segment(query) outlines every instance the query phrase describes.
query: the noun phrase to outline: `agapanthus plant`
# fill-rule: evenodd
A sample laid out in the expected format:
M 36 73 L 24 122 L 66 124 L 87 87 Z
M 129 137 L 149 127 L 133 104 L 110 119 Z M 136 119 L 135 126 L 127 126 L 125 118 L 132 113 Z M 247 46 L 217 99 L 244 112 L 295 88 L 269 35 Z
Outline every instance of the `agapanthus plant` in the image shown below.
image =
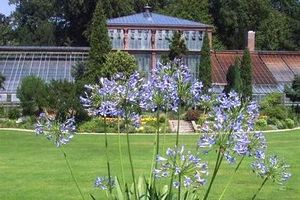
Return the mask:
M 289 172 L 290 166 L 285 161 L 281 159 L 276 155 L 271 155 L 266 158 L 266 159 L 262 158 L 258 158 L 253 162 L 252 162 L 251 166 L 253 170 L 259 177 L 263 178 L 263 182 L 262 183 L 254 195 L 253 194 L 252 200 L 256 198 L 258 194 L 261 190 L 268 180 L 270 180 L 277 183 L 281 185 L 288 181 L 291 176 L 291 173 Z
M 214 105 L 209 113 L 208 119 L 204 124 L 202 128 L 203 134 L 199 137 L 198 145 L 201 151 L 207 152 L 213 148 L 217 148 L 217 158 L 212 178 L 204 198 L 206 200 L 208 196 L 213 183 L 216 177 L 223 160 L 224 158 L 231 164 L 236 162 L 237 157 L 241 157 L 236 169 L 235 172 L 237 171 L 243 160 L 244 156 L 253 156 L 251 155 L 263 156 L 266 145 L 264 136 L 260 133 L 253 133 L 255 120 L 258 116 L 258 106 L 253 102 L 246 104 L 242 104 L 238 94 L 234 92 L 230 92 L 228 95 L 224 94 L 219 95 L 215 100 Z M 223 194 L 227 187 L 226 185 Z
M 37 135 L 45 135 L 47 139 L 53 142 L 57 147 L 61 147 L 61 146 L 66 144 L 73 138 L 75 133 L 76 133 L 75 121 L 74 117 L 72 117 L 61 123 L 57 121 L 52 117 L 48 116 L 44 113 L 41 113 L 35 126 L 35 131 Z
M 165 178 L 171 178 L 171 183 L 170 187 L 175 187 L 178 191 L 178 199 L 181 198 L 181 188 L 184 188 L 188 190 L 191 189 L 191 190 L 196 189 L 202 186 L 206 183 L 206 179 L 205 179 L 208 174 L 208 167 L 207 162 L 202 161 L 200 157 L 197 153 L 193 154 L 191 151 L 187 151 L 183 145 L 179 148 L 175 146 L 175 148 L 168 148 L 164 157 L 158 155 L 157 158 L 158 165 L 156 169 L 154 169 L 153 174 L 156 179 Z
M 127 80 L 122 74 L 118 74 L 114 76 L 112 80 L 105 78 L 101 78 L 100 85 L 90 86 L 86 87 L 91 91 L 88 91 L 89 95 L 81 98 L 84 104 L 90 112 L 97 116 L 99 115 L 104 117 L 105 120 L 107 116 L 114 116 L 122 119 L 125 123 L 125 129 L 127 137 L 127 148 L 129 157 L 129 161 L 131 166 L 131 173 L 133 181 L 134 189 L 134 195 L 137 199 L 138 194 L 137 193 L 133 163 L 131 153 L 129 135 L 129 130 L 128 125 L 131 124 L 136 127 L 140 127 L 140 118 L 138 113 L 139 109 L 140 99 L 140 87 L 142 83 L 142 79 L 138 72 L 134 72 Z M 107 159 L 108 172 L 108 176 L 109 180 L 111 176 L 109 165 L 109 161 L 107 149 L 107 144 L 108 146 L 106 131 L 105 132 L 105 143 Z M 121 164 L 122 172 L 124 178 L 124 173 L 122 159 L 121 145 L 119 139 L 119 148 Z M 110 192 L 111 194 L 111 188 L 109 188 Z
M 35 126 L 35 131 L 37 135 L 45 135 L 47 139 L 51 141 L 61 150 L 63 154 L 68 168 L 75 184 L 80 194 L 82 199 L 84 200 L 84 197 L 72 169 L 68 159 L 67 160 L 67 155 L 63 149 L 63 145 L 64 145 L 70 142 L 70 141 L 74 136 L 76 132 L 75 120 L 74 117 L 72 117 L 63 122 L 56 121 L 54 116 L 50 116 L 45 113 L 41 113 L 39 117 Z

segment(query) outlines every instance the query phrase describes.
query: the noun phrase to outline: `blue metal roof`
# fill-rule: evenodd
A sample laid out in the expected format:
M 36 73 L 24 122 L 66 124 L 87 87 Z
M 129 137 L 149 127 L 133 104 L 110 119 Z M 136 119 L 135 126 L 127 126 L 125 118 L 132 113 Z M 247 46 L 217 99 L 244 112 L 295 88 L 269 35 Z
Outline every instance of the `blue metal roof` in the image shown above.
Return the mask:
M 142 12 L 144 13 L 140 13 L 131 15 L 107 20 L 107 24 L 110 25 L 116 25 L 147 26 L 164 26 L 171 27 L 169 26 L 179 27 L 181 26 L 186 27 L 207 28 L 212 27 L 212 26 L 197 22 L 189 20 L 173 17 L 168 16 L 150 12 Z

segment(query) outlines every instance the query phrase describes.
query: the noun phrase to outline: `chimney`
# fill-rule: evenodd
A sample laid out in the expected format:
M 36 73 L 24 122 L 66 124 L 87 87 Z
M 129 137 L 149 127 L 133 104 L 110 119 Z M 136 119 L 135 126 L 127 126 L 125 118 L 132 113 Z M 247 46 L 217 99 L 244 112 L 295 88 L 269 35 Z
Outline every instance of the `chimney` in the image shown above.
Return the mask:
M 253 51 L 255 51 L 255 32 L 253 31 L 248 31 L 247 37 L 246 46 L 250 52 Z
M 144 8 L 144 17 L 150 19 L 151 19 L 152 16 L 151 11 L 151 5 L 150 7 L 147 3 Z

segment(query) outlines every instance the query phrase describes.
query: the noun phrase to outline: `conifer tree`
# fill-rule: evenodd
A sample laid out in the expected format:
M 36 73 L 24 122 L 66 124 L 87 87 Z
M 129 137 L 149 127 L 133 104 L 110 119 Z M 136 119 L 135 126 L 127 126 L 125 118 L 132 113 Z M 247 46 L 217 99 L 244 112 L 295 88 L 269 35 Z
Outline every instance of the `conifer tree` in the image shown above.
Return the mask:
M 199 69 L 198 67 L 199 81 L 203 81 L 204 90 L 206 90 L 211 87 L 212 81 L 211 62 L 210 51 L 210 47 L 208 35 L 209 34 L 205 33 L 203 44 L 200 55 L 201 55 L 200 60 Z
M 241 63 L 241 71 L 240 69 L 241 75 L 242 85 L 241 89 L 242 99 L 244 101 L 249 98 L 251 99 L 252 97 L 252 66 L 250 54 L 249 50 L 246 48 L 243 53 L 243 55 Z
M 186 46 L 185 41 L 182 37 L 182 33 L 178 31 L 176 31 L 173 36 L 169 46 L 170 51 L 168 56 L 171 61 L 175 59 L 176 58 L 181 58 L 186 54 L 188 50 Z
M 236 56 L 235 62 L 232 66 L 231 64 L 227 72 L 226 76 L 227 84 L 224 89 L 224 91 L 227 95 L 231 90 L 233 90 L 238 93 L 240 93 L 241 87 L 241 82 L 240 65 L 240 59 L 237 57 Z
M 96 83 L 98 82 L 100 77 L 106 77 L 109 71 L 103 64 L 105 62 L 105 58 L 106 54 L 110 52 L 111 48 L 111 45 L 110 40 L 108 34 L 108 30 L 106 24 L 106 19 L 103 8 L 101 2 L 102 1 L 98 1 L 93 16 L 91 27 L 91 32 L 89 37 L 90 49 L 88 62 L 87 69 L 85 77 L 85 80 L 90 83 Z

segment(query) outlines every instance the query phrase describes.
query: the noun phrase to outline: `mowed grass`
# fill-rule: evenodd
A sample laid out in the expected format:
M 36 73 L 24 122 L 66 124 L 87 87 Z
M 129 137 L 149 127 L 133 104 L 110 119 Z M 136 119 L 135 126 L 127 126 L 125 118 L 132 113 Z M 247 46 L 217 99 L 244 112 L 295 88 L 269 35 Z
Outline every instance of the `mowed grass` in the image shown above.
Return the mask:
M 71 177 L 62 154 L 61 149 L 57 148 L 42 136 L 35 136 L 34 133 L 11 131 L 0 131 L 0 200 L 14 200 L 18 199 L 31 200 L 44 200 L 48 199 L 59 200 L 63 200 L 80 199 L 80 196 Z M 86 198 L 90 199 L 89 194 L 93 194 L 98 199 L 105 199 L 105 192 L 95 189 L 93 185 L 96 176 L 106 175 L 107 174 L 103 135 L 77 135 L 70 144 L 64 147 L 76 176 Z M 291 166 L 292 177 L 285 187 L 281 187 L 271 182 L 267 182 L 257 199 L 270 199 L 274 200 L 291 199 L 300 199 L 300 130 L 295 131 L 276 133 L 266 133 L 268 144 L 268 152 L 274 152 L 288 161 Z M 261 183 L 262 179 L 256 176 L 250 169 L 249 164 L 251 160 L 247 158 L 243 163 L 240 170 L 234 180 L 225 194 L 223 199 L 231 200 L 234 199 L 250 199 Z M 153 147 L 154 135 L 131 135 L 131 145 L 136 176 L 143 175 L 149 176 Z M 231 166 L 224 162 L 214 185 L 209 199 L 218 199 L 218 198 L 230 177 L 235 165 Z M 120 159 L 118 151 L 118 136 L 112 134 L 109 138 L 109 152 L 110 162 L 112 166 L 112 174 L 121 176 Z M 126 147 L 126 137 L 122 135 L 121 139 L 125 169 L 125 179 L 131 184 L 130 171 Z M 188 148 L 194 149 L 198 135 L 182 135 L 179 142 Z M 210 173 L 214 166 L 215 152 L 211 152 L 206 156 L 201 159 L 209 161 Z M 166 136 L 165 147 L 174 146 L 175 136 Z M 198 191 L 203 193 L 207 185 Z

